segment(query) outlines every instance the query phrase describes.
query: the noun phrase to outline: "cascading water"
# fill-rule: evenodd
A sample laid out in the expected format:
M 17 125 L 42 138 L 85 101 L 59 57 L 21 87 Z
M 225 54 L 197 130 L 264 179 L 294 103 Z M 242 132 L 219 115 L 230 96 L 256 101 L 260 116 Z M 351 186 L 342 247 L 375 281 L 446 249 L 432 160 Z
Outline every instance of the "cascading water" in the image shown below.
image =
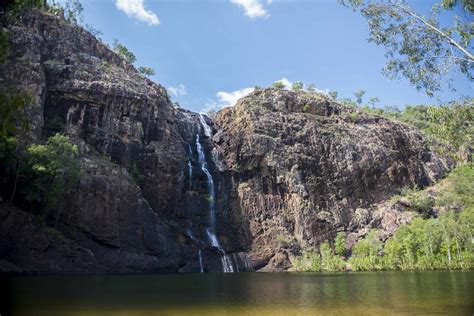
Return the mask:
M 192 187 L 192 178 L 193 168 L 191 160 L 192 154 L 192 150 L 190 145 L 188 145 L 189 156 L 190 158 L 188 162 L 188 166 L 189 182 L 189 189 L 193 188 Z
M 202 260 L 202 251 L 200 248 L 198 252 L 199 257 L 200 271 L 200 273 L 203 273 L 204 272 Z
M 220 244 L 220 243 L 215 233 L 216 219 L 215 198 L 216 198 L 213 178 L 208 168 L 208 166 L 203 148 L 200 142 L 200 135 L 196 133 L 196 145 L 198 154 L 198 158 L 202 171 L 206 174 L 207 178 L 207 184 L 209 195 L 209 226 L 206 231 L 210 242 L 213 247 L 217 248 L 220 254 L 224 272 L 235 272 L 231 261 Z M 212 135 L 211 128 L 207 124 L 202 114 L 200 114 L 199 117 L 206 136 L 211 137 Z
M 212 135 L 212 131 L 210 127 L 206 122 L 203 114 L 201 113 L 200 112 L 199 117 L 200 121 L 202 126 L 204 130 L 205 135 L 210 138 Z

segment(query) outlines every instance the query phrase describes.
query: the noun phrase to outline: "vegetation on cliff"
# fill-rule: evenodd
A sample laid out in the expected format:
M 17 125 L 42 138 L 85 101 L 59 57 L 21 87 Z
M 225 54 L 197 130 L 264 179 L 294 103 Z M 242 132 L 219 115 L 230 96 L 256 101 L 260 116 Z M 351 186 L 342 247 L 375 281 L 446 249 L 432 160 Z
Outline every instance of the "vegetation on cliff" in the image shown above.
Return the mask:
M 404 190 L 403 194 L 394 198 L 393 203 L 402 201 L 412 210 L 419 214 L 411 223 L 400 226 L 394 235 L 384 241 L 377 235 L 377 230 L 373 230 L 354 245 L 349 253 L 341 252 L 341 239 L 344 233 L 339 233 L 332 246 L 327 241 L 320 245 L 319 252 L 312 250 L 307 250 L 293 260 L 293 269 L 299 271 L 343 271 L 347 270 L 360 271 L 387 270 L 422 270 L 445 269 L 474 269 L 474 169 L 467 165 L 458 167 L 449 174 L 447 178 L 435 185 L 424 190 Z

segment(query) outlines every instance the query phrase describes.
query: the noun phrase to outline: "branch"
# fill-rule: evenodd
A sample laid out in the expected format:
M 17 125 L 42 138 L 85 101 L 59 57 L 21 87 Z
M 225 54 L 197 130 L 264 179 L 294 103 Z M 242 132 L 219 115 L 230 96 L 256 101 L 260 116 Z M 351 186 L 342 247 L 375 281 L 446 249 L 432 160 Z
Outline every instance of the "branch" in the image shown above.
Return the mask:
M 422 22 L 425 26 L 434 31 L 443 37 L 448 40 L 449 44 L 453 45 L 454 46 L 458 49 L 472 62 L 474 62 L 474 55 L 470 53 L 470 52 L 440 29 L 436 27 L 428 22 L 422 17 L 418 15 L 409 8 L 406 7 L 397 2 L 393 2 L 393 0 L 390 0 L 390 3 L 395 6 L 414 18 Z

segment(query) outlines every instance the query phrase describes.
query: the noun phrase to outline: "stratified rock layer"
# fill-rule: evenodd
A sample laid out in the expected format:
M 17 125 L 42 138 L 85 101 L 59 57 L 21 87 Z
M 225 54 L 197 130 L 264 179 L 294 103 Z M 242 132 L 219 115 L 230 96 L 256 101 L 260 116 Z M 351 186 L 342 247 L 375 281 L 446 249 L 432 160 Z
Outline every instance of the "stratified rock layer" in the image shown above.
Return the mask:
M 214 124 L 207 118 L 215 133 L 213 138 L 206 137 L 198 114 L 174 108 L 164 88 L 140 75 L 136 69 L 83 29 L 69 24 L 59 17 L 32 10 L 13 25 L 0 19 L 10 41 L 10 53 L 5 63 L 0 65 L 0 85 L 26 92 L 33 98 L 26 111 L 30 130 L 19 137 L 26 143 L 41 142 L 56 132 L 66 133 L 78 147 L 82 174 L 78 184 L 43 221 L 31 212 L 19 209 L 20 203 L 0 202 L 0 271 L 52 273 L 200 272 L 199 253 L 206 271 L 222 271 L 219 251 L 208 242 L 205 230 L 209 222 L 209 194 L 207 179 L 197 156 L 196 140 L 199 135 L 216 190 L 217 221 L 216 234 L 237 270 L 283 270 L 291 267 L 291 259 L 304 248 L 316 246 L 339 230 L 350 232 L 348 243 L 359 237 L 371 227 L 383 228 L 389 235 L 406 219 L 401 211 L 382 203 L 404 186 L 425 186 L 443 175 L 449 167 L 443 160 L 430 151 L 424 138 L 414 129 L 343 106 L 319 94 L 271 89 L 259 90 L 240 100 L 237 106 L 220 111 Z M 132 169 L 142 176 L 133 178 L 130 173 Z M 12 191 L 2 182 L 2 189 Z
M 271 89 L 257 90 L 239 101 L 235 107 L 225 109 L 218 113 L 216 121 L 218 131 L 214 138 L 215 145 L 228 168 L 225 175 L 231 183 L 225 207 L 234 215 L 235 221 L 246 223 L 241 226 L 240 242 L 248 247 L 257 266 L 263 266 L 270 262 L 268 269 L 285 267 L 286 258 L 278 252 L 293 253 L 299 249 L 314 246 L 327 239 L 331 239 L 338 230 L 355 231 L 371 222 L 375 225 L 381 221 L 372 221 L 375 205 L 386 200 L 405 186 L 424 187 L 442 176 L 448 169 L 448 163 L 429 150 L 427 142 L 418 131 L 413 128 L 378 117 L 371 116 L 354 108 L 344 106 L 321 94 Z

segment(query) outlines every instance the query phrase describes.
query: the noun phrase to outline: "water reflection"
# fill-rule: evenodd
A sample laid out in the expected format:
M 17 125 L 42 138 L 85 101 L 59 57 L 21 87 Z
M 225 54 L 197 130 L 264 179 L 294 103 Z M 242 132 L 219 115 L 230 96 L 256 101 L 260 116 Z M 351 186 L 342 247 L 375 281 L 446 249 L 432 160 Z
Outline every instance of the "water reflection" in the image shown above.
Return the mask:
M 171 275 L 86 276 L 12 277 L 0 280 L 2 289 L 2 315 L 206 315 L 325 315 L 329 314 L 346 315 L 374 315 L 427 314 L 440 313 L 453 315 L 460 314 L 472 315 L 474 308 L 472 296 L 474 288 L 474 272 L 393 272 L 338 274 L 286 273 L 193 274 Z

